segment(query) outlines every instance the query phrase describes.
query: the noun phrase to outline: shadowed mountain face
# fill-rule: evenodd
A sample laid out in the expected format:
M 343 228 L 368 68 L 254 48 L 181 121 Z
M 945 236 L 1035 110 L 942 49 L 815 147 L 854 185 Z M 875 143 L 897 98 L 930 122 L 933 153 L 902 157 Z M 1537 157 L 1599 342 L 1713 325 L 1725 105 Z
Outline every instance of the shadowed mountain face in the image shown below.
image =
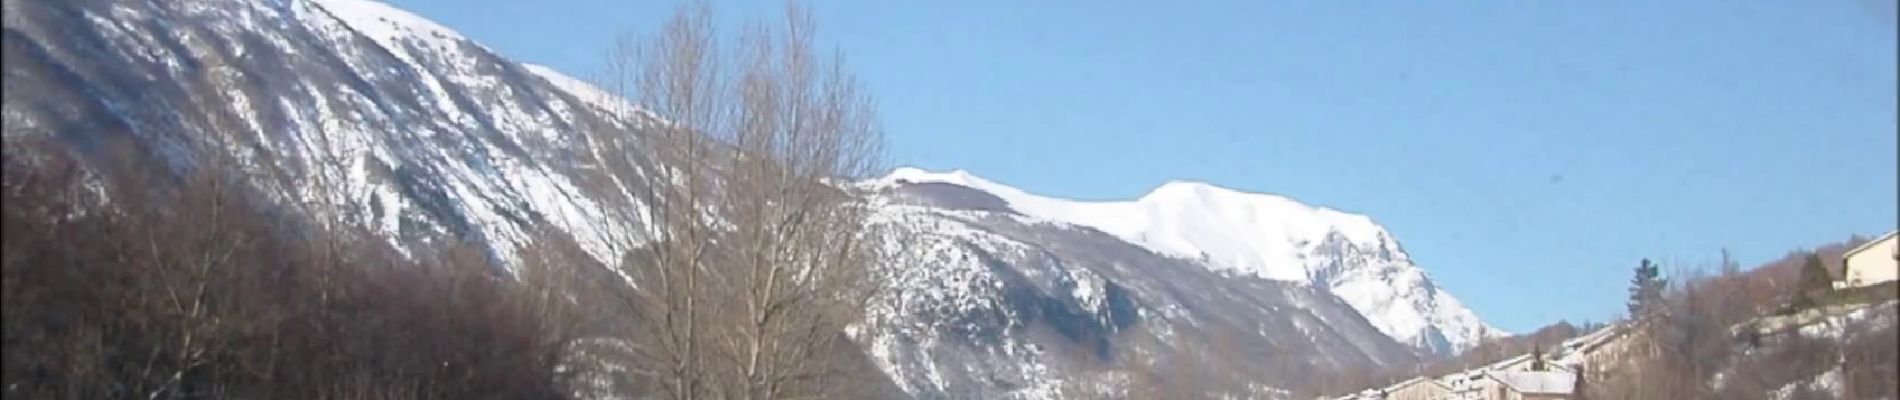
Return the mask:
M 568 240 L 599 261 L 610 262 L 643 240 L 632 195 L 651 182 L 614 180 L 603 169 L 651 170 L 638 137 L 618 133 L 637 130 L 651 119 L 557 72 L 516 63 L 427 20 L 368 0 L 5 0 L 4 133 L 8 152 L 31 151 L 19 143 L 45 141 L 98 172 L 118 167 L 180 172 L 215 154 L 238 162 L 255 192 L 293 218 L 310 214 L 366 227 L 401 250 L 454 239 L 479 243 L 499 265 L 510 266 L 519 247 L 531 240 Z M 879 207 L 876 223 L 899 234 L 886 247 L 896 258 L 880 267 L 894 277 L 869 320 L 850 333 L 905 392 L 924 398 L 1055 398 L 1072 386 L 1119 386 L 1133 379 L 1121 370 L 1133 365 L 1158 366 L 1188 376 L 1244 376 L 1261 396 L 1284 397 L 1276 388 L 1292 388 L 1337 371 L 1411 363 L 1418 344 L 1397 342 L 1329 286 L 1291 283 L 1213 269 L 1197 260 L 1164 254 L 1095 228 L 1035 219 L 992 192 L 949 183 L 919 181 L 865 195 Z M 1340 243 L 1321 254 L 1337 266 L 1316 269 L 1328 279 L 1360 273 L 1405 278 L 1354 265 L 1397 258 L 1396 245 Z M 1442 338 L 1428 338 L 1431 348 L 1449 348 Z M 1370 286 L 1387 280 L 1354 280 Z
M 896 203 L 948 210 L 956 210 L 1002 212 L 1013 212 L 1005 200 L 989 193 L 956 184 L 939 182 L 920 182 L 916 183 L 904 182 L 893 190 L 893 198 Z

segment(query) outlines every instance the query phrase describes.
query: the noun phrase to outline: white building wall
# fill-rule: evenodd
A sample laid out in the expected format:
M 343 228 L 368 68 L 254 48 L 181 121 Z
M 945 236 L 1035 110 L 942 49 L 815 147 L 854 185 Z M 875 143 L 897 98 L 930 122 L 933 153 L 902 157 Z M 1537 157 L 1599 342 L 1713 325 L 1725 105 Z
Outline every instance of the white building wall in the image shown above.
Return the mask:
M 1847 286 L 1863 286 L 1896 280 L 1896 275 L 1900 275 L 1900 260 L 1896 260 L 1897 254 L 1896 240 L 1897 236 L 1889 234 L 1848 256 L 1845 261 L 1845 282 Z

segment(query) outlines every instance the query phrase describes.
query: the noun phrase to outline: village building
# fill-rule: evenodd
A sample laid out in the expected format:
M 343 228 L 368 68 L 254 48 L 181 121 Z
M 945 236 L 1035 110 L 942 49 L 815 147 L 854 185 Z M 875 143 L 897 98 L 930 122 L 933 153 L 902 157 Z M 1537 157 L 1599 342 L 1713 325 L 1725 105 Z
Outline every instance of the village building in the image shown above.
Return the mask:
M 1900 274 L 1900 246 L 1896 245 L 1897 235 L 1900 231 L 1894 231 L 1849 250 L 1844 254 L 1842 273 L 1836 284 L 1837 287 L 1859 287 L 1875 285 L 1896 280 L 1896 276 Z
M 1479 385 L 1482 400 L 1561 400 L 1573 398 L 1576 382 L 1574 373 L 1556 371 L 1486 371 Z
M 1449 399 L 1452 394 L 1450 387 L 1439 381 L 1423 377 L 1418 377 L 1388 387 L 1384 392 L 1387 400 L 1436 400 Z
M 1563 342 L 1547 353 L 1539 351 L 1498 360 L 1474 368 L 1437 377 L 1418 377 L 1385 387 L 1369 389 L 1335 398 L 1341 400 L 1397 399 L 1410 400 L 1473 400 L 1574 399 L 1579 378 L 1591 379 L 1587 375 L 1602 374 L 1601 366 L 1615 365 L 1646 350 L 1639 338 L 1643 336 L 1642 321 L 1618 323 Z
M 1450 393 L 1446 399 L 1465 400 L 1484 400 L 1493 398 L 1494 391 L 1489 391 L 1496 386 L 1492 374 L 1529 372 L 1570 375 L 1573 381 L 1575 373 L 1573 364 L 1567 363 L 1548 354 L 1532 353 L 1509 358 L 1469 370 L 1446 375 L 1437 380 L 1448 388 Z
M 1559 347 L 1553 364 L 1568 370 L 1582 370 L 1588 379 L 1601 380 L 1609 376 L 1612 367 L 1630 363 L 1641 358 L 1653 355 L 1660 350 L 1653 341 L 1648 340 L 1650 317 L 1631 321 L 1623 321 L 1565 341 Z
M 1454 398 L 1451 387 L 1440 381 L 1424 377 L 1418 377 L 1380 388 L 1369 389 L 1337 398 L 1337 400 L 1441 400 Z

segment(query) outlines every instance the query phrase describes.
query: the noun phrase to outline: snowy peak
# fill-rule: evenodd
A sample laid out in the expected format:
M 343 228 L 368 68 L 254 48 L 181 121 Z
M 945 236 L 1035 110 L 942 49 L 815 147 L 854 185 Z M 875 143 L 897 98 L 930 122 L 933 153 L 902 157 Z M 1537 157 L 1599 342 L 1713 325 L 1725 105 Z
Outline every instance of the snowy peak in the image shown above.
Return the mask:
M 395 43 L 405 40 L 414 39 L 438 42 L 461 42 L 474 43 L 453 30 L 427 19 L 404 10 L 373 0 L 311 0 L 357 32 L 376 41 L 384 47 L 393 50 L 399 48 Z
M 1170 180 L 1157 187 L 1149 193 L 1149 196 L 1165 192 L 1174 192 L 1201 193 L 1217 191 L 1238 192 L 1232 189 L 1216 186 L 1206 182 L 1186 180 Z
M 1166 182 L 1133 201 L 1081 201 L 1037 195 L 960 170 L 940 172 L 905 166 L 867 184 L 873 187 L 892 187 L 923 183 L 949 183 L 987 192 L 1008 203 L 1008 209 L 1033 219 L 1094 228 L 1154 252 L 1195 262 L 1217 272 L 1289 282 L 1328 289 L 1359 311 L 1379 329 L 1395 339 L 1434 353 L 1450 353 L 1474 346 L 1485 332 L 1496 333 L 1458 300 L 1442 290 L 1410 258 L 1388 231 L 1369 217 L 1306 204 L 1284 196 L 1243 191 L 1198 181 L 1178 180 Z
M 905 166 L 897 168 L 883 177 L 874 179 L 868 182 L 869 186 L 878 187 L 889 187 L 915 183 L 924 183 L 929 182 L 954 184 L 1000 195 L 1014 195 L 1025 198 L 1028 194 L 1012 187 L 987 180 L 961 169 L 940 172 Z
M 1384 240 L 1386 235 L 1383 229 L 1368 217 L 1305 204 L 1287 197 L 1262 193 L 1247 192 L 1196 181 L 1175 180 L 1162 184 L 1140 199 L 1139 203 L 1170 207 L 1197 208 L 1212 210 L 1211 216 L 1257 220 L 1270 217 L 1274 221 L 1256 221 L 1247 228 L 1278 225 L 1287 231 L 1286 236 L 1307 238 L 1343 235 L 1346 240 L 1358 242 L 1374 242 Z
M 1186 180 L 1170 180 L 1157 187 L 1144 196 L 1143 199 L 1158 197 L 1188 196 L 1199 197 L 1243 195 L 1250 194 L 1242 191 L 1218 186 L 1205 182 Z

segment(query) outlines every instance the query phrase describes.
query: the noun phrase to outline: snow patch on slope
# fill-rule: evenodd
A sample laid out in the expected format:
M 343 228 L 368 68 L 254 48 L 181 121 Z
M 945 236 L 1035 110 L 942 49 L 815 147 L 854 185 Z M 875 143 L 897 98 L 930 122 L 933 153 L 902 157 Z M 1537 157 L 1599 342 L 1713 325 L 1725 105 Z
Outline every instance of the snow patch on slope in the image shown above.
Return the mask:
M 292 15 L 339 51 L 348 70 L 371 82 L 405 82 L 418 91 L 418 110 L 389 110 L 377 107 L 391 96 L 372 87 L 360 93 L 345 85 L 335 92 L 351 100 L 335 111 L 330 102 L 314 101 L 311 108 L 285 100 L 284 110 L 315 110 L 316 114 L 299 116 L 296 131 L 316 130 L 330 135 L 297 135 L 313 153 L 350 161 L 348 188 L 340 193 L 304 193 L 304 198 L 341 197 L 342 204 L 365 203 L 380 211 L 367 225 L 379 228 L 391 237 L 402 236 L 404 218 L 422 211 L 413 200 L 389 184 L 368 182 L 366 159 L 372 158 L 392 169 L 426 170 L 447 180 L 431 186 L 455 201 L 447 205 L 505 262 L 514 262 L 513 251 L 533 239 L 532 224 L 546 221 L 564 231 L 585 251 L 598 260 L 612 260 L 638 240 L 613 234 L 630 229 L 629 221 L 615 216 L 611 206 L 586 194 L 581 179 L 549 157 L 584 133 L 573 129 L 590 107 L 611 124 L 638 120 L 633 114 L 596 105 L 612 98 L 572 78 L 550 79 L 546 73 L 534 73 L 550 83 L 539 90 L 567 91 L 582 101 L 576 104 L 532 95 L 534 83 L 497 73 L 496 62 L 506 63 L 506 59 L 449 28 L 415 14 L 374 0 L 290 0 Z M 416 146 L 407 141 L 439 141 L 435 146 Z M 280 149 L 286 154 L 304 153 L 303 149 Z M 350 45 L 363 38 L 374 46 Z M 328 90 L 311 87 L 305 92 L 316 93 Z
M 394 51 L 401 48 L 399 41 L 412 38 L 436 44 L 435 48 L 448 48 L 457 43 L 473 43 L 455 31 L 425 18 L 381 2 L 370 0 L 311 0 L 359 33 L 377 42 L 381 46 Z
M 623 98 L 584 80 L 570 76 L 543 65 L 522 63 L 526 70 L 547 80 L 556 87 L 578 98 L 583 102 L 599 110 L 620 115 L 630 115 L 634 112 L 645 113 L 636 106 Z

